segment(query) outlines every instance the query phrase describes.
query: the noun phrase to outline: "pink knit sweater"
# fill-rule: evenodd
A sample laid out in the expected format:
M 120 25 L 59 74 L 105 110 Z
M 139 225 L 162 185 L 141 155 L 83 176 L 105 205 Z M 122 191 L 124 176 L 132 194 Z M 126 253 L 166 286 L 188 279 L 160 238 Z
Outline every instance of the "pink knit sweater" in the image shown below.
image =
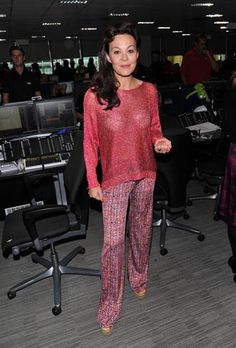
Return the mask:
M 162 134 L 159 117 L 157 92 L 155 88 L 151 83 L 143 82 L 139 87 L 129 90 L 118 89 L 118 94 L 120 101 L 120 105 L 110 110 L 104 110 L 105 106 L 99 104 L 94 93 L 90 89 L 86 92 L 84 100 L 84 154 L 89 188 L 97 187 L 100 185 L 97 179 L 96 170 L 98 162 L 99 152 L 101 160 L 103 180 L 102 181 L 102 188 L 107 188 L 132 180 L 138 180 L 144 178 L 156 178 L 156 162 L 154 154 L 153 145 L 156 139 L 162 137 Z

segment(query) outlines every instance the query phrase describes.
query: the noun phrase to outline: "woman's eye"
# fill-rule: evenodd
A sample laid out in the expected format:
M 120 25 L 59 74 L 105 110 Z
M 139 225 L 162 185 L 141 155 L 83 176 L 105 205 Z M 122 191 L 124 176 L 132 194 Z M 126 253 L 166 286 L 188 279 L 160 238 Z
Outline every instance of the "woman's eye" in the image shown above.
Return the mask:
M 121 52 L 117 50 L 112 52 L 115 54 L 119 54 Z

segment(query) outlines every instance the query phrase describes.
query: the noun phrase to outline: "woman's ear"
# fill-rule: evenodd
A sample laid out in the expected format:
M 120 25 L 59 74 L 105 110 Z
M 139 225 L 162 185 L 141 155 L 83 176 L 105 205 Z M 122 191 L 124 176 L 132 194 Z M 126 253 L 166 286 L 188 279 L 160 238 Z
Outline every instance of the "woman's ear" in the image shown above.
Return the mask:
M 111 61 L 109 56 L 106 52 L 106 58 L 109 63 L 111 63 Z

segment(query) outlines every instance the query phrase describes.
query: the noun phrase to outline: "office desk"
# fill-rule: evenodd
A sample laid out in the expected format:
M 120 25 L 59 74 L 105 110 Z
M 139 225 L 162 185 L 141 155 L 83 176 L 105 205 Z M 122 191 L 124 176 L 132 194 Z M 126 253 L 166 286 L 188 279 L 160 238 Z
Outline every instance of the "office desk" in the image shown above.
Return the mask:
M 211 144 L 218 141 L 223 138 L 222 132 L 221 130 L 217 130 L 210 133 L 203 134 L 199 133 L 200 134 L 194 134 L 191 132 L 192 133 L 192 137 L 193 143 L 200 143 Z
M 37 202 L 43 202 L 49 204 L 67 204 L 66 194 L 64 189 L 63 172 L 66 162 L 52 168 L 39 169 L 27 170 L 20 170 L 13 172 L 6 172 L 0 174 L 0 188 L 1 192 L 0 209 L 0 220 L 4 220 L 6 213 L 19 209 L 19 207 L 30 203 L 29 195 L 26 187 L 25 180 L 27 176 L 38 175 L 38 182 L 35 188 L 35 198 Z
M 2 158 L 13 166 L 13 168 L 6 168 L 6 161 L 2 169 L 0 161 L 0 187 L 1 191 L 0 214 L 0 220 L 5 217 L 4 208 L 17 207 L 29 203 L 29 198 L 26 191 L 26 187 L 24 179 L 25 176 L 35 174 L 46 174 L 42 178 L 41 176 L 36 199 L 45 201 L 48 204 L 67 204 L 66 195 L 64 189 L 63 174 L 63 170 L 69 158 L 74 146 L 74 138 L 78 129 L 73 129 L 68 132 L 60 134 L 55 133 L 47 134 L 36 134 L 31 136 L 15 139 L 3 139 L 1 143 Z

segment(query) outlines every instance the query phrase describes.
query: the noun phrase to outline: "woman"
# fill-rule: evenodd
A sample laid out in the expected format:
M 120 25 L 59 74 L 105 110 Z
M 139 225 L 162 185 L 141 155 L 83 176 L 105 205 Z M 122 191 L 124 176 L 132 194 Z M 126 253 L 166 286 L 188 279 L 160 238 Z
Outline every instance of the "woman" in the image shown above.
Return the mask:
M 232 256 L 229 258 L 228 263 L 234 273 L 236 274 L 236 72 L 234 72 L 230 78 L 228 87 L 226 91 L 225 97 L 224 118 L 223 124 L 225 133 L 229 136 L 230 146 L 226 166 L 224 181 L 223 187 L 221 193 L 221 197 L 219 213 L 224 217 L 227 223 L 228 227 L 228 236 L 230 244 L 232 251 Z M 234 278 L 236 283 L 236 275 Z
M 171 145 L 170 141 L 163 137 L 159 119 L 157 93 L 155 87 L 151 84 L 134 78 L 133 74 L 137 64 L 139 53 L 139 40 L 134 26 L 127 23 L 113 25 L 105 31 L 102 47 L 100 53 L 100 69 L 93 81 L 92 86 L 86 93 L 84 101 L 84 151 L 90 197 L 102 201 L 104 230 L 104 242 L 101 257 L 101 296 L 98 317 L 98 321 L 103 333 L 108 335 L 112 330 L 113 326 L 119 317 L 123 300 L 125 268 L 125 232 L 127 211 L 129 203 L 128 228 L 129 233 L 128 244 L 128 275 L 130 286 L 138 298 L 146 296 L 148 264 L 151 239 L 153 192 L 156 175 L 156 164 L 153 148 L 156 152 L 163 153 L 170 151 Z M 103 178 L 101 186 L 98 181 L 96 171 L 98 160 L 98 149 L 101 160 Z

